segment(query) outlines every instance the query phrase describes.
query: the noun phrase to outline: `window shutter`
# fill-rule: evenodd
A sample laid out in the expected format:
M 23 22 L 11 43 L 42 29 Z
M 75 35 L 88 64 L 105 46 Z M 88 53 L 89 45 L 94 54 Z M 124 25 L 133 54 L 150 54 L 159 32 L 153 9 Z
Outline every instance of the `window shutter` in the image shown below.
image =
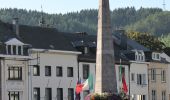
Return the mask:
M 142 74 L 142 84 L 145 85 L 146 85 L 146 75 L 144 74 Z

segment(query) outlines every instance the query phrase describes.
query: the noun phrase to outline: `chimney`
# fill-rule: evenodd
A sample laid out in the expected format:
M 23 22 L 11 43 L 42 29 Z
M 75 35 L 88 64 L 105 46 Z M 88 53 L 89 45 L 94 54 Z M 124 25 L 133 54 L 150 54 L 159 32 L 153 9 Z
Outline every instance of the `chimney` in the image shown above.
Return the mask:
M 17 18 L 13 18 L 12 22 L 13 26 L 13 30 L 15 34 L 19 37 L 19 19 Z
M 89 49 L 86 45 L 84 48 L 84 54 L 88 54 L 89 53 Z

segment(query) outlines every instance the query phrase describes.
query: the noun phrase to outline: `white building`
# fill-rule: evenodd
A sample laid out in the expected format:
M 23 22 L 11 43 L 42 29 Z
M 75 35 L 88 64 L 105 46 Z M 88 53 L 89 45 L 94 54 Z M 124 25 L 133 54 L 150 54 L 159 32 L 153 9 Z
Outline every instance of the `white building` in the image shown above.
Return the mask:
M 31 100 L 74 100 L 75 96 L 74 98 L 75 93 L 74 93 L 78 76 L 78 70 L 77 55 L 81 53 L 79 52 L 66 51 L 52 50 L 47 50 L 34 49 L 30 50 L 30 56 L 35 60 L 31 60 L 29 64 L 31 65 L 30 73 L 31 77 L 30 87 L 30 94 L 32 98 Z M 37 55 L 38 53 L 38 57 Z
M 147 63 L 145 62 L 131 61 L 130 68 L 130 92 L 132 100 L 148 100 L 148 80 L 147 82 L 148 78 L 147 65 Z
M 125 54 L 130 60 L 130 96 L 131 100 L 148 100 L 148 64 L 150 63 L 145 62 L 145 55 L 143 51 L 144 50 L 133 50 L 131 51 L 130 51 Z

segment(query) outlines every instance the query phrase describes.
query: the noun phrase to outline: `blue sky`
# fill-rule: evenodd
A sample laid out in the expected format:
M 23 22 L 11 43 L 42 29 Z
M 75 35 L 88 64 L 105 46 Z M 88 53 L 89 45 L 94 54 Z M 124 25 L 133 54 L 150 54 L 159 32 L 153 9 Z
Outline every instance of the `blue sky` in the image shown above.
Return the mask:
M 80 11 L 82 9 L 88 9 L 93 8 L 97 9 L 98 7 L 98 1 L 100 0 L 0 0 L 0 8 L 22 8 L 27 9 L 36 10 L 40 11 L 41 9 L 41 5 L 42 3 L 44 12 L 51 13 L 65 13 L 75 11 Z M 128 7 L 135 6 L 135 8 L 139 9 L 141 7 L 156 7 L 163 8 L 163 0 L 110 0 L 110 6 L 111 10 L 113 10 L 117 8 L 124 7 Z M 166 4 L 166 10 L 170 11 L 170 0 L 165 0 Z

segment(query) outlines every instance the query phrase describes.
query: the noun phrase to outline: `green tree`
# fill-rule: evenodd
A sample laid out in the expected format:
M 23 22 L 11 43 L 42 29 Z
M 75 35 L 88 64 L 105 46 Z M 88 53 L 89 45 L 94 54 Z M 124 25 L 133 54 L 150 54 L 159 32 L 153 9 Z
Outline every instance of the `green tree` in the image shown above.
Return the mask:
M 166 47 L 170 47 L 170 34 L 168 35 L 162 36 L 158 39 L 166 45 Z
M 138 42 L 142 45 L 143 45 L 148 48 L 152 50 L 161 51 L 165 48 L 165 44 L 162 42 L 156 37 L 148 33 L 133 32 L 127 32 L 127 35 L 129 38 Z

